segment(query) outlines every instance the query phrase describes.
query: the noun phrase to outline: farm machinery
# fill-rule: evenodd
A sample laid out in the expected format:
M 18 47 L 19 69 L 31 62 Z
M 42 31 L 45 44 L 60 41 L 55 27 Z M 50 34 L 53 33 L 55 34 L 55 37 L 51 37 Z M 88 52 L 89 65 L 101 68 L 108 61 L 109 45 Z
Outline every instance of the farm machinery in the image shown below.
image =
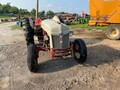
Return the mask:
M 72 42 L 71 42 L 69 37 L 70 37 L 71 32 L 68 27 L 64 24 L 60 22 L 59 18 L 56 16 L 52 19 L 41 20 L 40 18 L 36 18 L 35 23 L 33 22 L 35 21 L 30 18 L 25 18 L 23 23 L 23 27 L 25 34 L 27 45 L 27 63 L 28 67 L 31 72 L 37 72 L 38 64 L 39 51 L 47 51 L 49 55 L 52 59 L 63 58 L 70 56 L 74 58 L 78 63 L 82 63 L 86 61 L 87 57 L 87 49 L 85 43 L 82 39 L 76 39 Z M 38 37 L 37 38 L 38 43 L 35 43 L 34 37 Z
M 120 39 L 120 0 L 89 0 L 90 8 L 90 14 L 91 20 L 89 21 L 89 25 L 92 25 L 90 26 L 94 25 L 94 26 L 98 25 L 103 26 L 107 25 L 108 27 L 105 32 L 106 35 L 109 39 L 116 40 Z

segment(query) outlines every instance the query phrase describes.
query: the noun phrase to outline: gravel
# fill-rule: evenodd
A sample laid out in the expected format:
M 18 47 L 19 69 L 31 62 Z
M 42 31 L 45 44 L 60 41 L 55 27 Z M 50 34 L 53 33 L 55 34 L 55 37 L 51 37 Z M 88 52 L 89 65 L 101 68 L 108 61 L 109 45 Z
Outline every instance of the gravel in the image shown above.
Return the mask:
M 86 62 L 82 65 L 78 64 L 74 59 L 70 58 L 63 60 L 64 59 L 59 59 L 51 60 L 49 57 L 47 52 L 40 52 L 40 58 L 38 59 L 39 63 L 39 69 L 37 73 L 32 73 L 28 70 L 26 62 L 27 52 L 26 54 L 27 49 L 26 44 L 24 39 L 24 35 L 22 30 L 12 30 L 11 31 L 10 26 L 15 24 L 14 22 L 12 23 L 8 23 L 0 24 L 0 76 L 0 90 L 119 90 L 120 88 L 120 84 L 119 86 L 120 80 L 120 41 L 114 41 L 107 39 L 105 35 L 101 32 L 82 30 L 71 38 L 73 40 L 76 38 L 81 38 L 86 42 L 88 53 L 88 57 Z

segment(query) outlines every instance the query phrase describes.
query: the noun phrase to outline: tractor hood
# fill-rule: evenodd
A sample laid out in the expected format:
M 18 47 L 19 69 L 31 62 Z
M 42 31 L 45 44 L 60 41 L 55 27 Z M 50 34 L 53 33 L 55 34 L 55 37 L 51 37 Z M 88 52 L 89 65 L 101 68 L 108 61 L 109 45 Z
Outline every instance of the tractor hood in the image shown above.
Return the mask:
M 60 22 L 53 19 L 45 19 L 47 20 L 43 20 L 41 23 L 41 25 L 42 29 L 46 31 L 50 39 L 50 47 L 53 48 L 60 48 L 58 49 L 66 48 L 70 46 L 69 39 L 69 34 L 70 32 L 67 26 L 64 24 Z
M 41 23 L 41 27 L 49 34 L 47 35 L 64 35 L 69 33 L 69 31 L 68 27 L 64 24 L 60 22 L 56 21 L 52 19 L 45 19 L 47 20 L 43 20 Z

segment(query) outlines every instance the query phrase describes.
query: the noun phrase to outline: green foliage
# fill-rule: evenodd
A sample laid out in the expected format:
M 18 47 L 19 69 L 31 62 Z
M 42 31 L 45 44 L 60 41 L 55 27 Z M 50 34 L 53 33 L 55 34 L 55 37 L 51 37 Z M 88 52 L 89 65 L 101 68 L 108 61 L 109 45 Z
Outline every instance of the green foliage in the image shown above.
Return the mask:
M 38 13 L 38 15 L 39 17 L 44 18 L 45 18 L 45 11 L 44 10 Z
M 18 9 L 17 7 L 9 5 L 11 4 L 9 3 L 8 3 L 5 5 L 0 4 L 0 16 L 4 15 L 2 16 L 7 15 L 8 17 L 10 13 L 15 15 L 19 15 L 18 14 L 22 16 L 26 16 L 24 15 L 29 16 L 33 16 L 34 17 L 36 13 L 36 10 L 34 9 L 33 8 L 30 12 L 26 9 L 21 9 L 23 8 Z M 47 14 L 44 10 L 38 13 L 38 15 L 39 17 L 44 18 L 47 16 L 48 18 L 52 18 L 54 16 L 54 12 L 52 11 L 48 11 Z
M 48 18 L 50 18 L 54 17 L 55 13 L 52 11 L 48 11 L 46 14 L 47 19 Z
M 35 16 L 36 12 L 35 8 L 34 10 L 33 8 L 30 12 L 31 17 L 32 16 Z
M 19 14 L 29 14 L 29 11 L 26 9 L 20 9 L 19 12 Z
M 1 8 L 3 8 L 1 3 L 0 5 L 0 14 L 1 14 L 3 9 Z
M 29 14 L 29 11 L 26 9 L 18 9 L 17 7 L 9 5 L 11 4 L 9 3 L 8 3 L 4 5 L 0 4 L 0 15 L 3 14 L 3 15 L 6 14 L 11 14 L 9 13 L 16 14 Z
M 60 11 L 60 14 L 64 14 L 66 13 L 62 11 L 61 13 Z
M 9 9 L 11 8 L 10 3 L 5 4 L 7 5 L 2 5 L 2 12 L 5 13 L 9 13 Z
M 18 14 L 19 10 L 17 7 L 13 6 L 9 9 L 9 12 L 14 14 Z

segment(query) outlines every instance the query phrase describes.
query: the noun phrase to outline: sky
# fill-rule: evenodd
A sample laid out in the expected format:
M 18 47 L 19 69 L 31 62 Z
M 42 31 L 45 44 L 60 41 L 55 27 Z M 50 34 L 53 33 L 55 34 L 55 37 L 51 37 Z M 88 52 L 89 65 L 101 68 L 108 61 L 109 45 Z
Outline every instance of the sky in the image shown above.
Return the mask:
M 82 12 L 83 11 L 89 14 L 89 3 L 88 1 L 90 0 L 39 0 L 39 11 L 45 10 L 46 11 L 51 10 L 55 12 L 60 12 L 62 11 L 72 13 L 76 13 L 81 14 Z M 0 0 L 0 3 L 3 4 L 10 3 L 12 7 L 13 6 L 17 6 L 19 8 L 28 9 L 29 11 L 33 9 L 34 8 L 36 8 L 36 0 Z

